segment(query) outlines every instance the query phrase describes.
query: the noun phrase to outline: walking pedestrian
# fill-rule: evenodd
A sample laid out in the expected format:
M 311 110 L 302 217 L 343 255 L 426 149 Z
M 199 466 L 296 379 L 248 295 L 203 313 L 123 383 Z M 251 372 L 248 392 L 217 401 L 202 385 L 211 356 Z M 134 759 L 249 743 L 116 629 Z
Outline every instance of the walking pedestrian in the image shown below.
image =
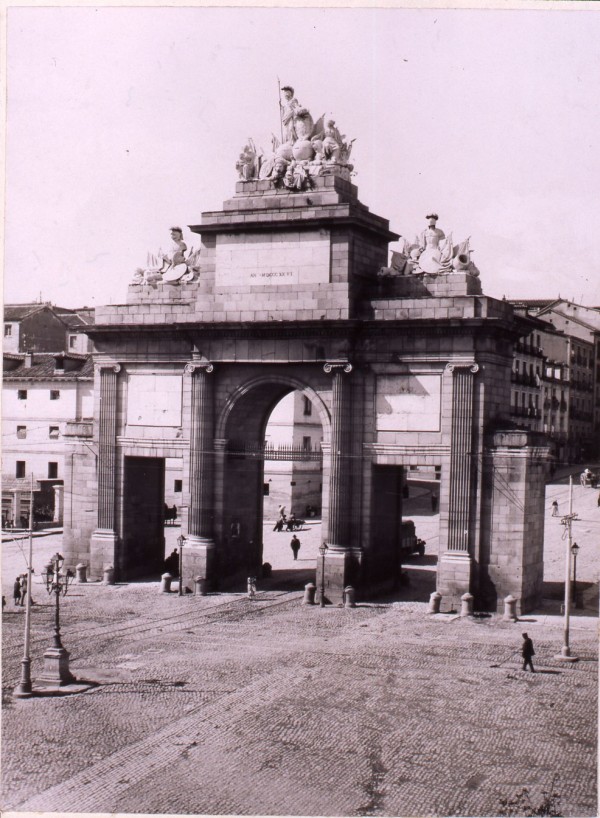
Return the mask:
M 597 503 L 598 507 L 600 507 L 600 492 L 598 496 Z
M 523 659 L 523 665 L 522 670 L 525 671 L 528 665 L 532 673 L 535 673 L 532 661 L 532 658 L 535 652 L 531 638 L 529 638 L 527 633 L 522 633 L 523 640 L 522 649 L 521 651 Z
M 301 545 L 299 540 L 295 534 L 290 542 L 290 546 L 293 552 L 294 560 L 297 560 L 298 553 L 300 549 Z
M 555 517 L 559 515 L 559 511 L 557 499 L 552 502 L 552 516 Z
M 20 598 L 20 604 L 22 607 L 25 603 L 27 595 L 27 589 L 28 585 L 27 574 L 21 575 L 20 584 L 21 593 Z
M 21 585 L 20 578 L 21 577 L 17 576 L 14 583 L 13 589 L 13 593 L 14 605 L 16 606 L 20 604 L 21 592 Z

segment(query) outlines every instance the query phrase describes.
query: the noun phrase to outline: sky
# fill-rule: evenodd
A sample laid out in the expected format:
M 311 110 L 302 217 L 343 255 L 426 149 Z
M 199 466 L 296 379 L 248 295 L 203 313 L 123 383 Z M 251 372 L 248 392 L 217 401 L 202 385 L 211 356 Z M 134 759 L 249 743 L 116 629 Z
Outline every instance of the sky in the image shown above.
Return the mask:
M 272 133 L 279 133 L 278 83 L 294 86 L 296 97 L 316 118 L 326 112 L 334 117 L 341 132 L 354 139 L 353 157 L 360 200 L 409 240 L 424 229 L 430 210 L 439 213 L 439 226 L 457 242 L 469 237 L 485 294 L 500 298 L 565 298 L 600 307 L 599 196 L 600 8 L 524 10 L 137 7 L 11 7 L 7 13 L 7 60 L 4 300 L 9 303 L 41 299 L 68 307 L 124 303 L 134 269 L 145 264 L 147 253 L 169 245 L 169 226 L 180 223 L 189 246 L 199 241 L 186 227 L 200 222 L 203 211 L 217 210 L 235 193 L 237 155 L 249 136 L 267 151 Z

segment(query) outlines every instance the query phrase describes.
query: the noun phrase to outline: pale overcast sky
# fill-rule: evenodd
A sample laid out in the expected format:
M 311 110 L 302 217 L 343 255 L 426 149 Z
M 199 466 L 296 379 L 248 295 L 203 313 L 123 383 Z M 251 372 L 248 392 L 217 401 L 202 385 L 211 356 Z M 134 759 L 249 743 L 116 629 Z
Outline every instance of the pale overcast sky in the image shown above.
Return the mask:
M 202 211 L 219 209 L 236 188 L 235 160 L 248 136 L 268 150 L 271 132 L 279 133 L 277 79 L 294 86 L 298 100 L 316 117 L 331 112 L 343 134 L 356 139 L 353 156 L 360 199 L 374 212 L 390 220 L 390 228 L 412 240 L 432 208 L 440 214 L 439 226 L 459 241 L 469 236 L 486 294 L 498 297 L 568 297 L 589 305 L 600 305 L 599 188 L 600 12 L 574 9 L 554 10 L 118 8 L 14 8 L 8 9 L 5 282 L 6 302 L 45 299 L 66 306 L 123 303 L 134 268 L 145 263 L 147 251 L 168 245 L 170 225 L 181 223 L 188 244 L 195 244 L 186 226 L 199 223 Z

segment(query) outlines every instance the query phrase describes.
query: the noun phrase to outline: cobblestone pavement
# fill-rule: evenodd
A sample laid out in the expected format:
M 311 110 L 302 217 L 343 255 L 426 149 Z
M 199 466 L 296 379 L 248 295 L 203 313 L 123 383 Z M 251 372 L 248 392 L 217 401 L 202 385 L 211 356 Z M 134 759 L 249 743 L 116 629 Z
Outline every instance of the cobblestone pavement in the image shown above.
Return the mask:
M 301 533 L 301 566 L 294 565 L 287 534 L 266 534 L 265 557 L 272 555 L 276 578 L 253 602 L 236 593 L 182 597 L 158 593 L 158 581 L 106 587 L 99 584 L 75 585 L 62 602 L 63 634 L 75 676 L 98 684 L 83 695 L 15 700 L 10 694 L 19 677 L 24 615 L 9 604 L 3 618 L 3 810 L 21 811 L 316 815 L 498 815 L 500 800 L 527 785 L 534 799 L 555 783 L 564 816 L 596 816 L 597 664 L 597 619 L 581 609 L 571 620 L 571 647 L 581 661 L 566 665 L 554 659 L 562 644 L 562 618 L 553 612 L 552 601 L 514 625 L 494 616 L 466 620 L 452 615 L 427 616 L 425 600 L 418 599 L 419 574 L 434 576 L 435 565 L 415 559 L 410 566 L 416 581 L 397 600 L 363 604 L 352 610 L 301 605 L 302 590 L 286 590 L 310 575 L 321 534 L 317 525 Z M 41 656 L 51 634 L 52 609 L 40 584 L 38 564 L 58 547 L 56 537 L 34 540 L 36 579 L 32 620 L 33 677 L 41 671 Z M 597 588 L 597 518 L 592 516 L 597 493 L 580 489 L 575 506 L 582 520 L 575 535 L 581 546 L 581 581 Z M 548 518 L 547 583 L 560 582 L 563 550 L 559 521 Z M 520 633 L 525 627 L 535 642 L 536 675 L 522 672 L 519 661 Z M 20 550 L 3 548 L 3 588 L 9 588 Z M 438 518 L 412 514 L 419 533 L 428 526 L 433 541 Z M 562 485 L 549 486 L 548 504 Z

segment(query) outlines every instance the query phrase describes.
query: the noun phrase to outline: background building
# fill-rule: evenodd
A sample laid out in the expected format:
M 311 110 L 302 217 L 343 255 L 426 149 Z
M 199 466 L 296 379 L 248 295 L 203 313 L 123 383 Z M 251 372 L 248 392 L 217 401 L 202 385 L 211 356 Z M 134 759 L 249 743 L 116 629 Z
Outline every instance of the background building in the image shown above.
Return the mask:
M 68 310 L 47 304 L 5 305 L 4 318 L 2 444 L 2 526 L 25 526 L 29 525 L 30 493 L 33 479 L 35 521 L 62 523 L 63 509 L 63 485 L 66 465 L 63 435 L 67 422 L 91 418 L 93 414 L 93 367 L 91 355 L 87 354 L 89 340 L 80 330 L 93 322 L 93 310 Z
M 581 462 L 598 457 L 600 451 L 600 309 L 575 304 L 564 299 L 511 301 L 517 312 L 539 320 L 538 328 L 528 336 L 521 338 L 515 348 L 511 392 L 511 420 L 521 427 L 545 432 L 555 441 L 555 456 L 559 462 Z

